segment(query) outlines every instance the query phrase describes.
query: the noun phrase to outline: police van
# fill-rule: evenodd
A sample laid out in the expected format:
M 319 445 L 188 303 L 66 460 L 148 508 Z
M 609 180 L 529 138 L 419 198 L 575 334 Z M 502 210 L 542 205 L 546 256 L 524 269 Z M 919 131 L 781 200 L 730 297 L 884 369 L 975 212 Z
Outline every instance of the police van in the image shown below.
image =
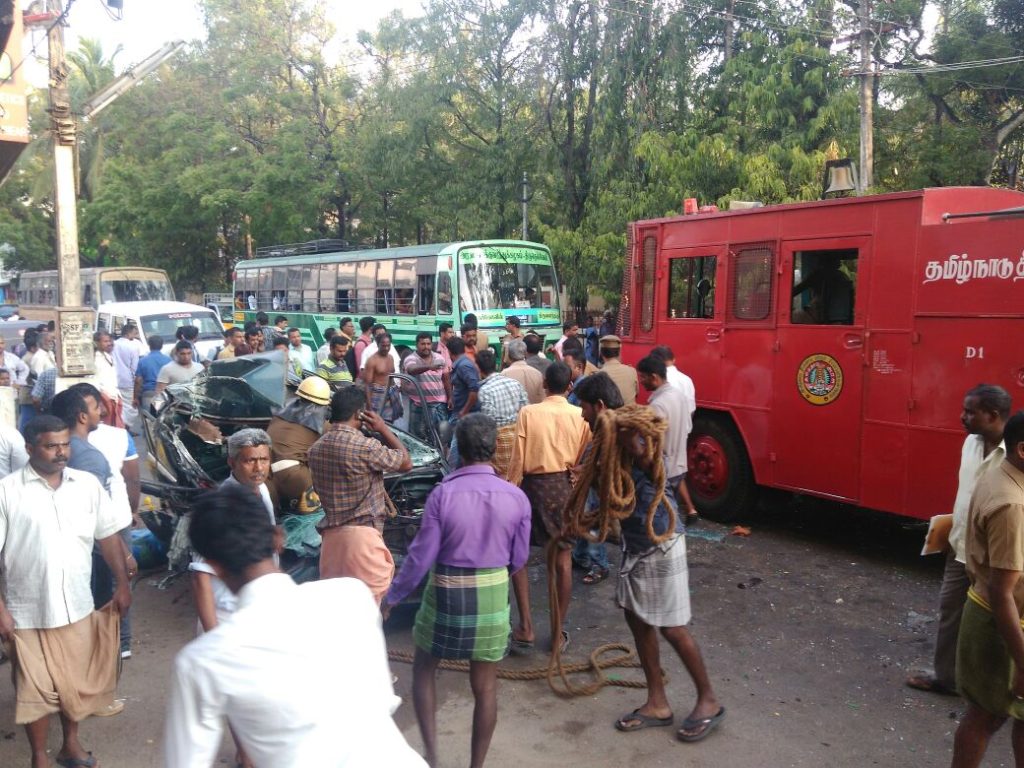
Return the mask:
M 142 340 L 148 345 L 148 339 L 155 334 L 163 339 L 163 351 L 170 355 L 176 342 L 176 332 L 181 326 L 190 325 L 198 329 L 199 334 L 195 344 L 199 354 L 199 361 L 207 359 L 216 348 L 223 346 L 223 327 L 215 312 L 205 307 L 176 301 L 139 301 L 101 304 L 97 311 L 97 330 L 105 330 L 118 338 L 125 323 L 131 322 L 139 327 Z

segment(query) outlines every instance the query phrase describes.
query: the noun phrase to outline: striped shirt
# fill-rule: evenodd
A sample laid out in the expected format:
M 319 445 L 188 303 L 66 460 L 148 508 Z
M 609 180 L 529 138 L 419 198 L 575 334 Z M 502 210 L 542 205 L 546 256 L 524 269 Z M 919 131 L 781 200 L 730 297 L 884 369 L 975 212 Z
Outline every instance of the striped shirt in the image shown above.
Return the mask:
M 514 379 L 496 374 L 492 374 L 482 381 L 478 393 L 478 398 L 481 412 L 495 420 L 498 427 L 515 424 L 521 409 L 529 403 L 526 391 L 522 385 Z
M 320 362 L 316 370 L 316 374 L 331 383 L 353 382 L 353 378 L 344 360 L 336 362 L 333 358 L 329 357 Z
M 428 370 L 418 374 L 413 374 L 409 372 L 410 367 L 428 364 L 418 353 L 408 354 L 403 362 L 402 370 L 416 379 L 427 403 L 447 403 L 447 394 L 443 382 L 443 375 L 447 368 L 443 367 L 439 370 Z M 445 361 L 441 354 L 436 352 L 431 352 L 429 364 L 434 365 L 440 362 L 444 367 Z M 413 403 L 420 404 L 420 399 L 414 389 L 410 389 L 409 396 Z

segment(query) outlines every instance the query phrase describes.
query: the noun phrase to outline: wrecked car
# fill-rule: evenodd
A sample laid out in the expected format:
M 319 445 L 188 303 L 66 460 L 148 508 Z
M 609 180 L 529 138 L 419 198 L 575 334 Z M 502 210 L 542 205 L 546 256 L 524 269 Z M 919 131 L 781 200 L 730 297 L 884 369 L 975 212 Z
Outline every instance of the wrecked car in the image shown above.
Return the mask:
M 176 571 L 186 570 L 190 556 L 187 539 L 187 525 L 182 525 L 198 495 L 219 485 L 230 474 L 227 462 L 227 438 L 236 431 L 250 426 L 264 429 L 295 395 L 287 380 L 289 368 L 281 351 L 216 361 L 189 383 L 169 385 L 155 404 L 156 413 L 142 413 L 143 430 L 150 449 L 154 478 L 142 480 L 144 492 L 161 500 L 161 509 L 142 513 L 145 523 L 168 548 L 169 569 Z M 385 474 L 384 485 L 393 506 L 383 532 L 384 540 L 399 567 L 417 531 L 428 495 L 449 470 L 441 447 L 445 438 L 432 429 L 425 442 L 394 426 L 393 431 L 409 451 L 413 468 L 403 473 Z M 314 526 L 320 515 L 285 514 L 280 520 L 287 538 L 281 564 L 298 582 L 316 578 L 320 537 Z M 413 378 L 394 373 L 394 384 L 407 391 L 420 386 Z

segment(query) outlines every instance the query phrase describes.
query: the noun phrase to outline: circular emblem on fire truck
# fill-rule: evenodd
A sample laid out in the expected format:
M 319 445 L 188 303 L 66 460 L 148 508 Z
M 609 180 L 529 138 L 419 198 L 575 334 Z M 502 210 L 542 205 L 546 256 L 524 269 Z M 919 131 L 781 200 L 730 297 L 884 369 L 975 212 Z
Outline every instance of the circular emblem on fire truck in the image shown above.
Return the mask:
M 826 405 L 836 400 L 839 396 L 843 387 L 843 372 L 837 360 L 829 355 L 825 354 L 814 354 L 804 359 L 800 365 L 797 376 L 797 385 L 801 395 L 809 402 L 814 405 Z

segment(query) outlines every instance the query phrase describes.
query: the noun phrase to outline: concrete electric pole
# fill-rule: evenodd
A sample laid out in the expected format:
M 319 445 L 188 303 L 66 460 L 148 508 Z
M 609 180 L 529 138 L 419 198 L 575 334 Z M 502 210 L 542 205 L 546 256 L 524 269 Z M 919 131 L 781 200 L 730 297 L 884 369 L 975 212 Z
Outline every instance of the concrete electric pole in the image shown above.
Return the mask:
M 58 14 L 57 21 L 51 25 L 48 35 L 49 87 L 49 107 L 53 144 L 56 235 L 60 306 L 74 307 L 81 305 L 81 293 L 77 221 L 75 165 L 76 124 L 71 109 L 68 87 L 68 69 L 65 57 L 63 25 L 64 27 L 62 0 L 51 0 L 52 10 Z
M 861 69 L 860 96 L 860 161 L 858 194 L 863 194 L 873 185 L 873 79 L 871 54 L 872 36 L 870 25 L 870 0 L 859 0 L 858 13 L 860 24 L 860 65 Z

